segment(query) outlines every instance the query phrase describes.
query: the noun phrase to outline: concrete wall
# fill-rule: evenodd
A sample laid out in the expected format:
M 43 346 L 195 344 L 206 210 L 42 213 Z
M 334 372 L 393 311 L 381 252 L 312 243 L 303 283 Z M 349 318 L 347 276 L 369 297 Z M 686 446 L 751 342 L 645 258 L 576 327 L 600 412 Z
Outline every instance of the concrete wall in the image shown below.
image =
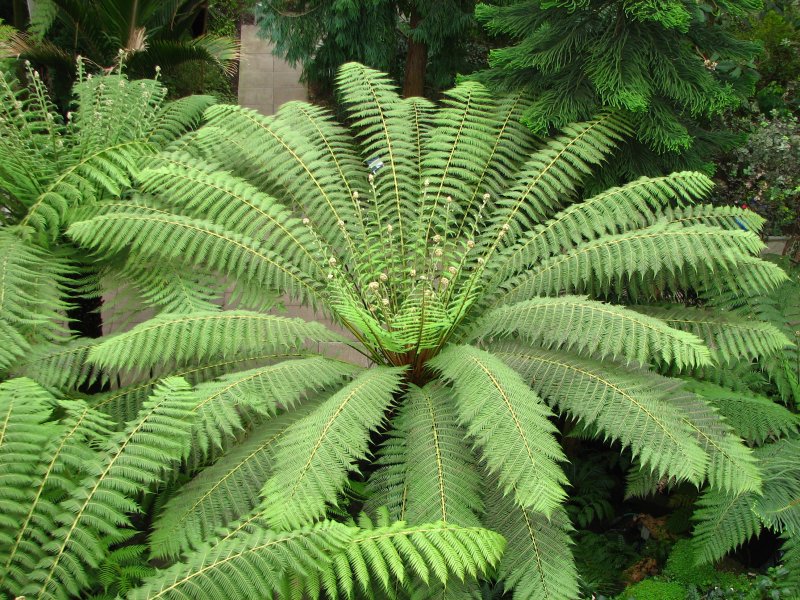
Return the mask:
M 293 67 L 283 60 L 272 55 L 272 44 L 257 37 L 257 25 L 243 25 L 241 34 L 242 52 L 239 71 L 239 87 L 238 96 L 240 105 L 257 110 L 266 115 L 273 114 L 285 102 L 292 100 L 307 100 L 307 87 L 299 81 L 301 69 Z

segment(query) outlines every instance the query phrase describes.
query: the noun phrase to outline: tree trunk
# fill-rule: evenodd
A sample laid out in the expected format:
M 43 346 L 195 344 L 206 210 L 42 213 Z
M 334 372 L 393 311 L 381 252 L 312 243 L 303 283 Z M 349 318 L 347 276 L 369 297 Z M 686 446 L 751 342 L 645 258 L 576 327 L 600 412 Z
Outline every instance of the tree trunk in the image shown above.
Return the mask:
M 408 39 L 408 52 L 405 69 L 405 75 L 403 89 L 403 97 L 424 96 L 424 89 L 427 60 L 427 44 L 415 41 L 411 35 Z M 410 22 L 412 30 L 418 26 L 420 21 L 419 11 L 416 7 L 412 7 Z

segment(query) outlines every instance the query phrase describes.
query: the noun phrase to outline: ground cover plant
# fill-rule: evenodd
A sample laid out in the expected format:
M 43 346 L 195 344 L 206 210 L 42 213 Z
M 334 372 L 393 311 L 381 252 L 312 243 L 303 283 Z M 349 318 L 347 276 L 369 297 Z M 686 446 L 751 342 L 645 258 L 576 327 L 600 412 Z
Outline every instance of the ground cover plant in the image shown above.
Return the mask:
M 112 270 L 148 270 L 135 282 L 147 302 L 163 312 L 123 334 L 44 348 L 14 365 L 0 391 L 4 427 L 0 459 L 14 468 L 0 494 L 11 518 L 0 522 L 0 554 L 8 573 L 1 585 L 25 597 L 64 598 L 96 590 L 100 572 L 115 572 L 106 590 L 133 598 L 396 597 L 475 598 L 482 580 L 498 583 L 515 598 L 577 598 L 580 586 L 571 550 L 562 432 L 567 429 L 625 448 L 632 457 L 631 494 L 683 484 L 700 488 L 706 500 L 696 538 L 695 557 L 712 561 L 740 538 L 712 528 L 726 516 L 724 503 L 758 504 L 760 520 L 783 532 L 797 531 L 790 464 L 777 476 L 766 468 L 779 446 L 796 456 L 796 421 L 769 427 L 770 450 L 747 446 L 749 418 L 726 420 L 703 379 L 729 362 L 767 360 L 790 343 L 777 326 L 719 307 L 732 297 L 742 302 L 777 289 L 788 277 L 778 266 L 759 258 L 761 218 L 745 209 L 702 205 L 712 186 L 707 177 L 693 171 L 642 179 L 581 199 L 582 185 L 629 132 L 613 113 L 568 126 L 552 140 L 538 140 L 519 120 L 529 105 L 522 95 L 494 98 L 477 82 L 450 90 L 440 108 L 421 98 L 402 99 L 386 76 L 358 64 L 346 64 L 337 78 L 348 125 L 338 124 L 323 108 L 289 102 L 272 118 L 236 106 L 210 106 L 205 125 L 138 163 L 135 187 L 118 199 L 98 199 L 65 225 L 68 239 Z M 326 313 L 344 333 L 316 322 L 266 313 L 276 290 Z M 222 275 L 237 290 L 239 307 L 222 310 L 207 298 L 210 274 Z M 88 398 L 75 392 L 84 383 L 113 379 L 117 388 Z M 339 343 L 364 354 L 361 365 L 338 360 Z M 41 225 L 61 226 L 58 210 Z

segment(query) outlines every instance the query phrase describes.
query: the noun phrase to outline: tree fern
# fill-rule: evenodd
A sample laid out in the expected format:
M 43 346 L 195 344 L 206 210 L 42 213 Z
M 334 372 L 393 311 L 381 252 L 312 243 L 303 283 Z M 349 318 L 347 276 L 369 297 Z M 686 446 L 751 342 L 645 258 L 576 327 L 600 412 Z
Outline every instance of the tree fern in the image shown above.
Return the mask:
M 628 129 L 611 113 L 568 126 L 550 141 L 535 140 L 516 119 L 531 103 L 520 95 L 496 98 L 474 82 L 447 93 L 442 106 L 401 98 L 385 75 L 351 63 L 340 70 L 342 125 L 325 109 L 294 101 L 269 118 L 234 106 L 213 106 L 205 112 L 207 124 L 136 164 L 135 191 L 87 205 L 66 233 L 84 257 L 91 251 L 110 277 L 136 265 L 153 273 L 135 281 L 156 303 L 158 278 L 194 288 L 177 306 L 189 306 L 213 274 L 252 305 L 281 293 L 321 310 L 346 332 L 344 337 L 318 324 L 252 309 L 164 312 L 127 332 L 29 362 L 21 372 L 46 374 L 49 387 L 100 377 L 121 384 L 88 402 L 123 422 L 159 388 L 158 378 L 177 374 L 195 386 L 185 419 L 184 470 L 172 469 L 149 511 L 155 522 L 149 546 L 165 567 L 130 597 L 339 596 L 470 598 L 478 592 L 474 576 L 499 579 L 517 597 L 575 597 L 577 586 L 563 506 L 568 494 L 556 424 L 568 417 L 583 421 L 586 436 L 630 448 L 645 490 L 660 482 L 690 482 L 715 503 L 767 494 L 766 462 L 741 442 L 735 424 L 705 395 L 693 392 L 676 375 L 702 375 L 717 364 L 717 345 L 701 331 L 687 330 L 640 305 L 664 303 L 669 315 L 688 297 L 721 323 L 733 313 L 716 308 L 724 297 L 754 298 L 784 284 L 786 274 L 760 258 L 759 219 L 748 211 L 705 207 L 710 181 L 695 172 L 645 179 L 582 199 L 586 182 Z M 784 339 L 754 320 L 740 338 L 757 338 L 759 361 L 775 352 Z M 371 361 L 366 370 L 307 354 L 311 349 L 335 356 L 343 341 Z M 57 575 L 47 593 L 80 588 L 67 574 L 65 563 L 39 566 Z M 776 515 L 789 487 L 782 484 L 763 507 L 776 528 L 789 526 Z M 754 356 L 732 341 L 726 351 L 739 366 Z M 513 549 L 495 573 L 500 542 L 497 532 L 506 536 Z M 363 507 L 380 520 L 348 524 Z M 97 565 L 100 551 L 93 545 L 83 558 Z M 709 507 L 700 522 L 723 522 Z M 111 530 L 128 524 L 115 512 Z M 137 479 L 123 490 L 144 491 Z M 53 543 L 66 544 L 60 528 Z M 53 375 L 60 364 L 71 373 Z

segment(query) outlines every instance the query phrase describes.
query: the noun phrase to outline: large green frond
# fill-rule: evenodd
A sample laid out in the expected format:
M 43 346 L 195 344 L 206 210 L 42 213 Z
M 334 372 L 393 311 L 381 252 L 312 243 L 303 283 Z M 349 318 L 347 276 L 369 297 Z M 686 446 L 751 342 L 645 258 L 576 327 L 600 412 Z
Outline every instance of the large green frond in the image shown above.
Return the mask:
M 401 383 L 402 369 L 376 367 L 363 372 L 351 383 L 332 396 L 306 417 L 291 426 L 275 448 L 274 473 L 262 491 L 266 506 L 265 519 L 275 528 L 286 529 L 301 526 L 323 515 L 327 504 L 335 504 L 339 493 L 345 484 L 348 471 L 354 468 L 355 462 L 366 457 L 369 433 L 375 430 L 384 421 L 386 409 L 392 404 L 394 395 Z
M 481 184 L 480 174 L 492 155 L 494 133 L 497 126 L 493 118 L 494 100 L 485 87 L 475 82 L 466 82 L 445 93 L 442 107 L 436 113 L 432 130 L 424 148 L 421 161 L 422 176 L 427 183 L 425 197 L 429 212 L 424 231 L 418 232 L 419 243 L 440 232 L 437 224 L 442 223 L 445 210 L 455 210 L 448 207 L 447 197 L 453 202 L 459 216 L 467 210 L 469 204 L 478 194 L 477 187 Z
M 717 411 L 716 407 L 698 395 L 676 391 L 668 399 L 684 416 L 684 422 L 693 432 L 700 446 L 708 456 L 707 478 L 710 488 L 722 490 L 730 494 L 739 494 L 749 492 L 760 492 L 762 485 L 762 474 L 753 452 L 745 445 L 737 434 Z
M 260 192 L 246 181 L 220 170 L 219 166 L 207 163 L 184 153 L 163 153 L 146 160 L 138 177 L 139 189 L 157 198 L 167 198 L 170 208 L 190 217 L 211 221 L 226 230 L 269 245 L 271 252 L 281 256 L 304 272 L 314 274 L 321 268 L 314 256 L 316 241 L 307 227 L 282 204 L 266 194 Z
M 405 450 L 403 464 L 406 501 L 403 519 L 411 523 L 441 521 L 470 526 L 477 525 L 479 521 L 476 515 L 481 513 L 483 504 L 479 494 L 480 480 L 469 446 L 464 438 L 465 432 L 457 425 L 458 413 L 449 389 L 433 383 L 421 388 L 412 385 L 407 393 L 399 420 L 403 431 L 403 443 Z
M 163 472 L 180 459 L 190 438 L 191 414 L 194 399 L 187 383 L 179 378 L 165 380 L 153 393 L 136 419 L 128 423 L 124 431 L 110 437 L 95 460 L 84 466 L 86 477 L 68 499 L 61 503 L 61 511 L 57 518 L 58 528 L 51 532 L 50 539 L 43 547 L 46 555 L 29 575 L 29 583 L 23 589 L 23 594 L 35 594 L 42 599 L 61 599 L 80 594 L 88 582 L 85 568 L 97 566 L 105 551 L 107 538 L 113 539 L 120 534 L 121 528 L 131 525 L 127 514 L 139 509 L 133 498 L 159 480 Z
M 562 255 L 547 259 L 529 271 L 512 279 L 503 286 L 504 290 L 494 304 L 506 304 L 538 296 L 583 290 L 601 294 L 613 290 L 620 292 L 628 285 L 632 294 L 652 296 L 655 289 L 703 288 L 708 285 L 724 285 L 749 293 L 769 291 L 785 280 L 785 274 L 778 268 L 754 257 L 763 247 L 761 240 L 750 232 L 724 230 L 703 225 L 686 226 L 660 223 L 640 230 L 605 237 L 585 243 Z
M 240 533 L 192 554 L 186 562 L 175 565 L 150 578 L 142 587 L 129 593 L 130 600 L 205 598 L 211 600 L 223 600 L 232 597 L 257 600 L 276 595 L 287 598 L 301 597 L 304 589 L 316 599 L 323 588 L 329 598 L 352 598 L 357 588 L 368 598 L 389 598 L 394 587 L 416 576 L 424 580 L 447 581 L 449 577 L 463 578 L 485 572 L 499 560 L 505 542 L 499 535 L 481 528 L 464 528 L 442 523 L 409 526 L 402 522 L 379 527 L 358 527 L 325 521 L 314 525 L 284 533 L 257 529 L 251 533 Z
M 60 323 L 64 320 L 62 312 L 68 308 L 62 297 L 66 291 L 66 276 L 70 271 L 64 260 L 26 241 L 24 230 L 3 229 L 0 233 L 0 370 L 4 371 L 30 353 L 32 344 L 62 340 L 67 332 Z
M 364 153 L 369 161 L 377 160 L 385 165 L 375 174 L 375 189 L 391 208 L 387 212 L 398 231 L 400 260 L 406 260 L 407 245 L 411 229 L 408 219 L 414 216 L 413 208 L 417 205 L 416 191 L 419 179 L 419 151 L 407 122 L 413 108 L 411 104 L 403 102 L 395 90 L 395 86 L 386 75 L 357 63 L 346 63 L 339 68 L 336 81 L 342 105 L 354 123 L 353 127 L 360 133 Z
M 339 336 L 321 324 L 296 318 L 290 318 L 245 311 L 223 311 L 175 315 L 163 314 L 138 325 L 129 331 L 112 337 L 92 348 L 89 354 L 89 361 L 101 369 L 115 371 L 145 369 L 164 363 L 184 364 L 219 357 L 230 357 L 239 353 L 256 350 L 262 353 L 301 348 L 306 341 L 323 342 L 339 341 Z
M 622 307 L 604 303 L 577 296 L 563 296 L 555 298 L 540 297 L 502 307 L 487 312 L 476 325 L 471 335 L 472 339 L 505 337 L 517 334 L 527 341 L 552 349 L 562 349 L 574 351 L 600 359 L 607 358 L 645 365 L 655 363 L 674 365 L 681 369 L 692 368 L 710 364 L 709 351 L 697 336 L 672 328 L 659 319 L 648 317 Z
M 558 135 L 548 141 L 544 147 L 536 151 L 520 168 L 516 177 L 500 198 L 493 199 L 494 209 L 488 219 L 496 235 L 508 225 L 508 233 L 501 241 L 503 247 L 508 246 L 526 231 L 545 220 L 556 210 L 574 196 L 582 180 L 592 172 L 592 167 L 602 162 L 620 140 L 626 128 L 609 114 L 593 120 L 566 126 Z
M 77 243 L 101 253 L 111 254 L 128 251 L 135 255 L 161 258 L 185 265 L 195 265 L 258 284 L 266 288 L 282 291 L 301 299 L 312 299 L 316 293 L 315 285 L 298 269 L 284 258 L 270 250 L 262 243 L 227 230 L 210 222 L 173 214 L 138 203 L 105 203 L 93 218 L 73 224 L 67 232 Z
M 636 305 L 633 309 L 657 318 L 675 328 L 693 333 L 704 341 L 719 364 L 730 364 L 743 359 L 750 361 L 770 356 L 780 352 L 792 343 L 778 328 L 769 323 L 739 316 L 729 312 L 691 307 L 672 306 L 663 308 Z
M 512 494 L 503 494 L 497 486 L 492 486 L 487 502 L 486 525 L 506 538 L 507 545 L 499 567 L 499 574 L 507 591 L 513 590 L 513 599 L 518 600 L 571 600 L 579 597 L 578 576 L 572 554 L 569 533 L 572 529 L 566 514 L 560 508 L 549 519 L 540 514 L 520 506 L 514 502 Z
M 768 398 L 750 392 L 736 391 L 709 383 L 692 381 L 687 385 L 688 389 L 702 397 L 705 401 L 713 405 L 739 436 L 752 443 L 761 444 L 776 438 L 787 437 L 797 433 L 800 426 L 800 417 Z
M 50 435 L 40 452 L 40 456 L 26 492 L 26 504 L 24 513 L 16 515 L 20 518 L 12 529 L 12 540 L 0 532 L 0 590 L 4 587 L 6 575 L 14 592 L 19 595 L 30 573 L 44 556 L 43 549 L 50 540 L 53 531 L 57 531 L 57 520 L 61 510 L 56 504 L 63 496 L 74 491 L 76 486 L 69 474 L 79 473 L 95 461 L 94 452 L 89 443 L 99 443 L 109 435 L 111 424 L 105 415 L 88 407 L 83 401 L 73 401 L 61 400 L 58 405 L 59 411 L 65 413 L 57 427 L 48 428 Z M 30 432 L 27 439 L 34 445 L 37 441 L 34 432 Z M 32 407 L 36 407 L 36 398 L 28 396 L 25 402 L 30 402 Z M 6 516 L 15 515 L 15 510 L 6 507 Z M 10 465 L 12 473 L 21 463 L 15 459 L 16 465 Z
M 505 494 L 513 491 L 519 505 L 550 515 L 566 496 L 562 486 L 567 482 L 558 462 L 563 460 L 563 455 L 554 437 L 555 428 L 547 419 L 552 414 L 520 376 L 494 355 L 470 346 L 451 346 L 429 362 L 430 366 L 454 387 L 460 420 L 481 451 L 490 471 L 497 474 Z
M 267 417 L 274 416 L 279 409 L 290 409 L 308 393 L 328 388 L 355 374 L 359 369 L 347 363 L 319 357 L 310 357 L 233 373 L 197 385 L 195 391 L 198 401 L 194 411 L 193 449 L 206 456 L 212 446 L 222 448 L 224 439 L 233 437 L 241 433 L 246 423 L 241 414 L 243 410 Z
M 763 494 L 756 499 L 755 510 L 766 526 L 779 533 L 786 533 L 792 535 L 800 535 L 800 439 L 784 439 L 760 448 L 755 451 L 764 473 L 764 485 Z
M 519 272 L 538 261 L 572 248 L 588 240 L 653 224 L 660 218 L 663 210 L 673 202 L 691 202 L 706 195 L 714 184 L 706 175 L 693 172 L 680 172 L 657 178 L 642 178 L 620 187 L 614 187 L 581 202 L 571 204 L 545 223 L 536 225 L 532 230 L 524 232 L 516 243 L 499 254 L 498 261 L 504 266 L 497 274 L 506 279 L 510 273 Z
M 708 459 L 680 410 L 669 403 L 668 394 L 680 383 L 667 380 L 653 373 L 626 369 L 560 352 L 526 348 L 509 344 L 493 347 L 493 353 L 520 374 L 538 393 L 556 406 L 588 424 L 595 426 L 604 437 L 619 441 L 624 447 L 630 447 L 634 455 L 648 468 L 663 476 L 667 474 L 699 484 L 705 475 Z
M 693 531 L 693 543 L 698 562 L 713 563 L 720 559 L 728 552 L 738 547 L 760 532 L 762 524 L 754 510 L 755 494 L 732 495 L 719 491 L 708 490 L 699 498 L 693 518 L 698 522 Z
M 19 378 L 0 383 L 0 585 L 7 575 L 12 582 L 18 582 L 21 575 L 20 569 L 30 570 L 34 565 L 29 564 L 30 557 L 37 558 L 36 549 L 27 548 L 24 557 L 17 554 L 19 543 L 17 536 L 20 529 L 24 529 L 29 507 L 36 502 L 36 487 L 41 477 L 39 462 L 43 448 L 47 447 L 50 438 L 63 436 L 63 429 L 48 421 L 55 406 L 55 400 L 49 393 L 30 379 Z
M 160 558 L 174 557 L 200 547 L 204 543 L 213 539 L 218 532 L 226 526 L 247 515 L 259 504 L 259 493 L 273 471 L 274 446 L 283 436 L 290 425 L 305 416 L 315 407 L 317 403 L 310 403 L 268 421 L 254 429 L 244 441 L 234 447 L 184 486 L 166 504 L 162 513 L 155 521 L 150 541 L 153 555 Z

